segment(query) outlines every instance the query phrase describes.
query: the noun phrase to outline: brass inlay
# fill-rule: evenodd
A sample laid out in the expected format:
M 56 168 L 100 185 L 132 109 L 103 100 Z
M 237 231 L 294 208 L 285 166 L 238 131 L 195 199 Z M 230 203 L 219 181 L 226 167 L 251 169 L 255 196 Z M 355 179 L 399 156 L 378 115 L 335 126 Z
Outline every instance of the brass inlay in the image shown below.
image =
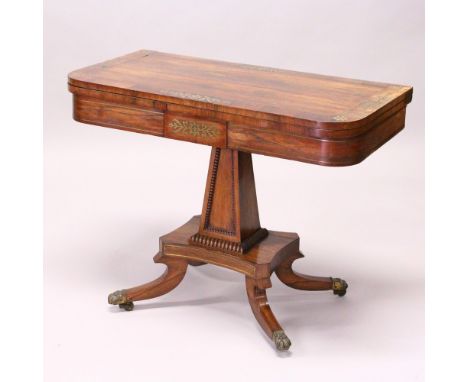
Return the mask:
M 342 122 L 342 121 L 346 121 L 347 119 L 348 118 L 344 115 L 340 114 L 341 115 L 337 115 L 333 117 L 332 116 L 332 120 Z
M 248 64 L 237 64 L 238 66 L 243 67 L 247 69 L 259 71 L 268 72 L 282 72 L 285 71 L 280 69 L 267 67 L 254 65 Z
M 371 97 L 371 98 L 360 103 L 355 109 L 346 111 L 346 112 L 336 115 L 331 118 L 333 121 L 342 122 L 359 117 L 358 115 L 353 115 L 353 112 L 359 111 L 360 115 L 362 112 L 369 113 L 374 112 L 385 105 L 390 102 L 401 94 L 401 87 L 390 87 L 382 94 L 375 95 Z
M 211 138 L 217 137 L 219 135 L 219 131 L 214 127 L 206 124 L 200 123 L 195 122 L 190 120 L 184 120 L 174 119 L 169 123 L 169 127 L 176 133 L 194 136 L 194 137 Z
M 251 277 L 255 277 L 255 267 L 251 264 L 246 265 L 245 263 L 237 264 L 240 260 L 234 255 L 229 256 L 229 259 L 237 263 L 235 265 L 231 264 L 227 264 L 226 261 L 223 261 L 211 258 L 207 258 L 203 256 L 197 256 L 192 254 L 174 253 L 168 252 L 165 248 L 165 255 L 173 257 L 177 257 L 192 260 L 206 262 L 206 263 L 221 266 L 233 270 Z M 227 255 L 226 253 L 223 253 L 221 258 Z M 217 256 L 221 255 L 218 252 L 216 255 Z
M 162 91 L 170 96 L 171 96 L 180 98 L 193 100 L 202 102 L 206 102 L 216 104 L 229 104 L 232 102 L 231 101 L 214 97 L 203 95 L 184 92 L 169 90 Z

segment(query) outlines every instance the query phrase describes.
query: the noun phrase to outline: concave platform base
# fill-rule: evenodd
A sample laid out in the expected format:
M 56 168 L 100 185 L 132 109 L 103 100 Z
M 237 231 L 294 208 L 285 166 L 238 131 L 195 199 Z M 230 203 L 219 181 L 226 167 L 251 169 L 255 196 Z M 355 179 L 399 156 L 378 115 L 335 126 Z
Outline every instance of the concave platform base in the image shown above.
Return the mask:
M 117 291 L 109 295 L 108 300 L 110 304 L 117 305 L 126 310 L 132 310 L 134 301 L 144 300 L 154 298 L 167 293 L 176 287 L 182 280 L 186 272 L 188 265 L 202 265 L 207 263 L 230 269 L 245 274 L 248 299 L 255 317 L 265 332 L 272 340 L 279 351 L 288 350 L 291 343 L 272 312 L 267 299 L 266 290 L 272 286 L 270 276 L 274 272 L 283 283 L 295 289 L 310 290 L 332 290 L 337 296 L 344 296 L 348 287 L 345 281 L 337 278 L 308 276 L 297 273 L 292 270 L 292 263 L 297 259 L 303 257 L 299 250 L 299 238 L 297 234 L 272 231 L 268 231 L 268 236 L 250 249 L 247 253 L 241 254 L 212 249 L 192 244 L 191 239 L 199 230 L 200 224 L 200 216 L 195 216 L 188 222 L 176 230 L 160 238 L 160 250 L 153 260 L 157 263 L 163 263 L 167 265 L 165 273 L 154 281 L 132 288 Z

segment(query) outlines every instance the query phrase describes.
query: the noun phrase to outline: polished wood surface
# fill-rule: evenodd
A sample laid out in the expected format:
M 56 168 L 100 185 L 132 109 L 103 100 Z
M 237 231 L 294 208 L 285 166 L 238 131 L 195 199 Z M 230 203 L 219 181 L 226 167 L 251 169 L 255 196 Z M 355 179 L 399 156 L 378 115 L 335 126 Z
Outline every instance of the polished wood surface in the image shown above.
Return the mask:
M 250 277 L 246 277 L 246 290 L 248 299 L 253 313 L 259 324 L 267 336 L 273 339 L 274 333 L 280 331 L 284 333 L 271 308 L 268 301 L 265 287 L 263 287 L 254 279 Z M 279 343 L 279 350 L 288 350 L 291 343 L 288 338 L 286 344 Z
M 196 107 L 270 120 L 280 120 L 310 126 L 318 125 L 322 128 L 352 128 L 353 123 L 367 119 L 378 111 L 382 112 L 394 105 L 407 100 L 411 87 L 327 76 L 196 58 L 145 50 L 143 50 L 70 73 L 70 84 L 79 87 L 87 88 Z
M 195 216 L 184 225 L 172 232 L 160 238 L 160 248 L 158 253 L 154 258 L 155 263 L 163 263 L 167 265 L 167 269 L 165 273 L 154 281 L 132 288 L 116 291 L 109 296 L 109 303 L 117 305 L 127 310 L 132 310 L 134 301 L 153 298 L 169 292 L 179 284 L 184 277 L 188 264 L 198 265 L 207 264 L 212 264 L 238 272 L 245 275 L 247 296 L 253 313 L 266 335 L 274 342 L 276 349 L 281 351 L 289 349 L 291 342 L 278 322 L 268 302 L 266 290 L 272 286 L 271 275 L 274 271 L 283 283 L 297 289 L 312 290 L 332 290 L 336 294 L 342 296 L 346 293 L 347 285 L 343 280 L 326 277 L 319 277 L 303 275 L 292 270 L 292 264 L 297 259 L 303 257 L 299 250 L 299 238 L 297 234 L 292 233 L 269 231 L 265 239 L 256 244 L 245 254 L 193 245 L 192 238 L 198 231 L 200 226 L 200 216 Z
M 139 51 L 134 53 L 69 73 L 69 89 L 73 94 L 73 118 L 81 122 L 211 146 L 211 155 L 201 216 L 196 216 L 175 231 L 161 237 L 159 251 L 153 261 L 167 265 L 165 273 L 153 281 L 136 287 L 116 291 L 109 295 L 108 302 L 130 311 L 134 302 L 160 296 L 174 289 L 183 279 L 189 265 L 198 266 L 210 263 L 245 275 L 247 297 L 255 318 L 279 351 L 289 350 L 291 343 L 269 305 L 266 290 L 272 286 L 270 274 L 275 273 L 284 284 L 296 289 L 316 291 L 331 290 L 338 296 L 345 296 L 348 286 L 343 279 L 305 275 L 293 270 L 293 263 L 301 257 L 298 234 L 265 230 L 260 224 L 251 154 L 255 153 L 328 166 L 346 166 L 360 162 L 404 128 L 406 108 L 412 97 L 412 87 L 348 79 L 187 57 L 151 51 Z
M 200 244 L 215 248 L 242 253 L 247 252 L 254 244 L 262 239 L 267 235 L 267 231 L 261 228 L 258 210 L 251 154 L 227 149 L 213 148 L 211 155 L 199 232 L 192 237 L 193 244 Z
M 267 336 L 272 340 L 279 351 L 288 350 L 291 343 L 275 316 L 268 302 L 266 290 L 272 286 L 271 275 L 274 271 L 285 284 L 297 289 L 314 290 L 333 290 L 336 295 L 345 295 L 347 286 L 343 288 L 339 285 L 334 289 L 333 280 L 343 280 L 302 275 L 292 271 L 292 263 L 303 255 L 299 252 L 299 238 L 297 234 L 284 232 L 269 231 L 265 239 L 259 242 L 244 254 L 198 246 L 194 246 L 191 239 L 198 231 L 200 226 L 200 216 L 195 216 L 185 224 L 174 231 L 161 237 L 159 251 L 154 258 L 155 263 L 163 263 L 167 265 L 167 269 L 165 273 L 154 281 L 135 287 L 114 292 L 109 297 L 109 303 L 117 305 L 127 310 L 133 310 L 133 302 L 156 297 L 169 292 L 181 282 L 185 274 L 188 264 L 213 264 L 245 275 L 247 297 L 254 315 Z
M 179 257 L 188 260 L 194 260 L 205 263 L 217 265 L 239 272 L 254 279 L 264 279 L 269 278 L 271 273 L 289 256 L 295 256 L 299 251 L 299 238 L 297 234 L 284 232 L 268 231 L 266 238 L 260 241 L 247 252 L 243 254 L 230 251 L 216 249 L 200 246 L 195 246 L 192 244 L 191 237 L 198 232 L 200 224 L 200 216 L 195 216 L 185 224 L 176 230 L 160 238 L 160 252 L 167 256 Z
M 153 281 L 138 287 L 128 289 L 125 291 L 128 299 L 131 301 L 138 301 L 157 297 L 167 293 L 177 287 L 184 277 L 186 272 L 188 263 L 183 261 L 176 261 L 168 257 L 164 257 L 161 255 L 155 259 L 155 262 L 166 264 L 167 268 L 163 274 L 160 277 Z
M 412 87 L 327 76 L 188 57 L 151 51 L 139 51 L 128 55 L 69 73 L 69 89 L 74 95 L 74 118 L 78 121 L 218 147 L 330 166 L 346 166 L 360 162 L 404 128 L 406 106 L 412 99 Z
M 319 277 L 306 275 L 296 272 L 291 268 L 294 261 L 303 257 L 303 254 L 298 251 L 295 254 L 284 261 L 274 270 L 278 278 L 286 285 L 295 289 L 304 290 L 328 290 L 332 289 L 333 283 L 333 279 L 330 277 Z

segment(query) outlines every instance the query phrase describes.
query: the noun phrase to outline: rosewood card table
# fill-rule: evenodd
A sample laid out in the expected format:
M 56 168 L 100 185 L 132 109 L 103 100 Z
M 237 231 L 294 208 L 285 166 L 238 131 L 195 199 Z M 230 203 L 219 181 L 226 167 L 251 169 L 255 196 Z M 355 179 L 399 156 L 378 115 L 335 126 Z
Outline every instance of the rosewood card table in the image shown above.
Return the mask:
M 212 146 L 211 155 L 201 216 L 195 216 L 179 228 L 160 238 L 159 250 L 153 261 L 167 265 L 165 273 L 154 281 L 132 288 L 119 290 L 109 295 L 108 302 L 127 310 L 133 310 L 133 302 L 157 297 L 169 292 L 181 282 L 189 265 L 197 266 L 209 263 L 245 274 L 247 296 L 256 319 L 278 350 L 287 350 L 291 343 L 268 305 L 266 290 L 271 287 L 271 273 L 275 273 L 282 282 L 293 288 L 305 290 L 331 290 L 335 295 L 344 296 L 348 286 L 341 278 L 308 276 L 296 272 L 291 268 L 294 261 L 302 257 L 298 234 L 266 230 L 260 225 L 251 154 L 260 154 L 328 166 L 347 166 L 359 163 L 404 128 L 406 105 L 411 101 L 412 87 L 356 80 L 195 58 L 143 50 L 72 72 L 68 78 L 69 90 L 73 93 L 74 119 L 81 122 Z

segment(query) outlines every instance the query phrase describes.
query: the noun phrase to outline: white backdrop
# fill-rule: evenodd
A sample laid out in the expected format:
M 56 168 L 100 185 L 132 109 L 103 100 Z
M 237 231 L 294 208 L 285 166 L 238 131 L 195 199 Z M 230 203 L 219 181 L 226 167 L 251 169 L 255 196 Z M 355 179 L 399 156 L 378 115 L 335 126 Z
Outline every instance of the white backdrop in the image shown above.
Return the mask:
M 244 380 L 293 381 L 305 378 L 356 381 L 423 381 L 424 288 L 424 172 L 424 1 L 418 1 L 197 1 L 45 1 L 45 359 L 46 381 L 129 381 Z M 113 290 L 133 286 L 157 278 L 164 266 L 151 263 L 161 235 L 170 231 L 201 210 L 210 147 L 80 124 L 72 120 L 71 96 L 66 89 L 66 74 L 72 70 L 142 48 L 215 59 L 415 86 L 413 101 L 408 107 L 406 129 L 361 164 L 343 168 L 328 168 L 268 157 L 253 156 L 262 226 L 272 229 L 299 232 L 305 259 L 297 261 L 295 268 L 305 273 L 346 278 L 350 286 L 348 295 L 341 300 L 326 292 L 302 292 L 287 288 L 274 279 L 269 298 L 272 308 L 293 343 L 289 354 L 276 353 L 254 319 L 244 293 L 243 276 L 210 266 L 191 268 L 181 285 L 172 292 L 155 300 L 138 303 L 131 314 L 107 305 L 107 294 Z

